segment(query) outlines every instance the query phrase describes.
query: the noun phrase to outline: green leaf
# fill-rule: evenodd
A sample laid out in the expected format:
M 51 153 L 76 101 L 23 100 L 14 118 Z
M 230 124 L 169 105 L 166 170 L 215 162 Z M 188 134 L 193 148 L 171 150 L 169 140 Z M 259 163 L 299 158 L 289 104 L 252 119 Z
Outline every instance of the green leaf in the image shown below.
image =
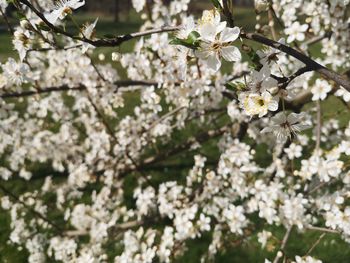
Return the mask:
M 188 35 L 187 39 L 183 39 L 175 38 L 170 41 L 170 44 L 175 45 L 179 45 L 187 47 L 192 49 L 196 49 L 198 48 L 200 43 L 199 40 L 200 35 L 198 32 L 194 31 L 193 31 Z
M 192 31 L 188 36 L 187 40 L 185 41 L 189 43 L 195 44 L 196 41 L 197 43 L 199 36 L 200 38 L 200 34 L 198 32 L 194 31 Z
M 225 84 L 225 87 L 230 90 L 235 91 L 241 91 L 245 89 L 246 87 L 244 83 L 240 82 L 229 82 Z
M 22 13 L 18 11 L 15 13 L 16 18 L 19 20 L 27 19 L 25 15 Z
M 45 31 L 50 31 L 51 29 L 51 28 L 47 26 L 47 25 L 43 23 L 39 23 L 37 26 L 40 30 Z
M 214 7 L 220 10 L 222 10 L 222 7 L 219 1 L 217 0 L 211 0 L 212 4 L 213 2 Z
M 193 49 L 194 49 L 198 48 L 191 43 L 187 42 L 187 40 L 179 39 L 180 38 L 176 38 L 172 39 L 169 43 L 169 44 L 174 45 L 179 45 L 187 47 Z
M 177 37 L 170 41 L 170 44 L 173 45 L 178 45 L 187 47 L 192 49 L 196 49 L 198 48 L 200 43 L 199 40 L 200 35 L 197 31 L 193 31 L 188 35 L 187 39 L 183 39 L 177 38 Z
M 259 70 L 262 66 L 260 62 L 260 58 L 257 54 L 255 50 L 251 47 L 247 45 L 243 44 L 245 45 L 242 45 L 242 49 L 248 56 L 250 60 L 253 64 L 254 65 L 252 65 L 254 69 L 258 69 Z

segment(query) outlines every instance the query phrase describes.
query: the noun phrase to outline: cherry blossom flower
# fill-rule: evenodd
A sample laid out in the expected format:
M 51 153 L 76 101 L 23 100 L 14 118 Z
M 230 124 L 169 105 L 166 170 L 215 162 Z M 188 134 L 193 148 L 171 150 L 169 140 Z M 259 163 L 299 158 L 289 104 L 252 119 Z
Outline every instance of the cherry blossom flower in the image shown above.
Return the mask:
M 278 140 L 282 141 L 287 138 L 293 136 L 295 136 L 300 132 L 311 127 L 308 123 L 305 122 L 305 117 L 306 117 L 304 113 L 297 114 L 295 113 L 291 113 L 287 116 L 284 112 L 281 112 L 272 117 L 271 120 L 273 124 L 270 126 L 265 128 L 260 132 L 264 133 L 271 132 L 278 138 Z
M 278 108 L 278 98 L 272 96 L 269 92 L 265 91 L 264 91 L 261 95 L 257 93 L 249 93 L 243 92 L 239 95 L 239 99 L 241 108 L 243 108 L 246 114 L 250 116 L 259 115 L 257 116 L 262 117 L 268 113 L 268 111 L 276 111 Z
M 296 260 L 292 262 L 295 263 L 322 263 L 322 261 L 314 258 L 310 256 L 303 256 L 305 257 L 296 256 L 295 259 Z
M 261 243 L 262 248 L 266 248 L 265 247 L 269 239 L 272 235 L 272 233 L 268 231 L 264 230 L 262 232 L 258 233 L 258 242 Z
M 5 11 L 6 7 L 7 9 L 8 4 L 7 0 L 0 0 L 0 9 L 1 7 L 2 11 Z
M 91 40 L 94 38 L 94 32 L 96 25 L 98 21 L 98 17 L 94 22 L 94 23 L 86 25 L 83 29 L 82 32 L 83 37 L 84 37 Z M 94 46 L 86 42 L 82 42 L 82 52 L 85 53 L 91 48 L 94 48 Z
M 320 100 L 324 100 L 327 96 L 327 95 L 332 89 L 331 85 L 325 80 L 317 79 L 314 85 L 311 90 L 311 91 L 313 95 L 312 99 L 313 101 Z
M 16 50 L 18 51 L 19 55 L 21 61 L 23 61 L 25 57 L 27 52 L 32 46 L 31 40 L 30 37 L 30 32 L 21 28 L 19 28 L 15 31 L 14 36 L 14 38 L 13 43 Z
M 201 213 L 200 216 L 199 220 L 197 224 L 201 231 L 210 231 L 211 227 L 210 226 L 210 217 L 206 217 L 205 215 Z
M 270 64 L 273 62 L 277 62 L 278 60 L 278 56 L 281 52 L 279 50 L 272 48 L 267 48 L 263 50 L 257 50 L 256 54 L 258 55 L 260 59 L 260 63 L 263 65 Z M 284 44 L 285 44 L 285 40 L 286 39 L 282 38 L 278 40 L 279 43 Z
M 305 38 L 305 32 L 307 31 L 308 27 L 308 25 L 306 24 L 300 25 L 300 23 L 299 22 L 295 22 L 287 28 L 286 27 L 285 32 L 288 36 L 287 41 L 287 43 L 290 43 L 296 40 L 299 41 L 303 41 Z
M 294 143 L 292 143 L 288 148 L 284 149 L 284 151 L 287 155 L 290 160 L 292 160 L 296 158 L 298 158 L 302 156 L 302 146 L 298 145 Z
M 189 17 L 189 18 L 185 20 L 183 26 L 176 34 L 177 37 L 181 39 L 186 39 L 189 35 L 190 33 L 194 31 L 196 26 L 193 17 Z
M 253 90 L 251 91 L 255 92 L 262 93 L 272 88 L 276 88 L 278 85 L 278 81 L 275 79 L 271 77 L 271 71 L 269 65 L 264 65 L 259 72 L 254 70 L 251 76 L 252 79 L 248 86 Z
M 241 60 L 241 54 L 238 48 L 229 44 L 234 41 L 239 37 L 240 31 L 238 27 L 232 28 L 224 28 L 222 31 L 212 26 L 207 28 L 209 30 L 201 33 L 201 39 L 202 41 L 199 49 L 195 51 L 195 55 L 207 63 L 208 67 L 216 71 L 220 70 L 221 64 L 221 57 L 228 61 L 234 61 L 236 62 Z
M 10 83 L 18 86 L 28 80 L 28 78 L 27 74 L 29 71 L 29 66 L 23 63 L 17 63 L 13 58 L 9 58 L 7 62 L 1 66 L 3 70 L 4 75 Z
M 221 22 L 221 19 L 220 14 L 217 10 L 213 10 L 211 11 L 205 10 L 202 15 L 201 19 L 198 21 L 197 30 L 200 35 L 208 35 L 209 33 L 210 40 L 214 40 L 217 34 L 221 32 L 226 27 L 227 23 L 225 22 Z
M 146 0 L 132 0 L 132 4 L 136 11 L 136 12 L 140 12 L 144 7 L 146 3 Z
M 345 102 L 350 102 L 350 92 L 345 89 L 344 88 L 340 86 L 338 90 L 336 91 L 334 95 L 340 97 L 342 97 Z
M 266 0 L 255 0 L 254 3 L 256 12 L 259 13 L 263 12 L 268 10 L 269 6 L 269 2 Z
M 73 10 L 77 9 L 85 5 L 85 0 L 59 0 L 56 4 L 54 10 L 49 13 L 45 14 L 45 17 L 51 24 L 55 25 L 58 19 L 62 20 L 68 15 L 72 14 L 72 10 Z

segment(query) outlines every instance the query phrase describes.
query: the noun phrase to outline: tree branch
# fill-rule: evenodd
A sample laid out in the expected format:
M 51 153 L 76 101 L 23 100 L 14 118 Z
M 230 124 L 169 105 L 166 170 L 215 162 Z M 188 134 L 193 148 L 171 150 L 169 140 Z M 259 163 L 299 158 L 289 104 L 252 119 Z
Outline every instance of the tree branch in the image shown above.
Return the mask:
M 323 66 L 312 59 L 306 55 L 288 46 L 270 39 L 263 36 L 259 34 L 253 33 L 246 33 L 242 32 L 240 37 L 250 40 L 266 45 L 279 50 L 297 59 L 305 64 L 310 70 L 315 71 L 319 73 L 328 79 L 332 80 L 350 92 L 350 81 L 344 77 L 333 71 Z
M 180 29 L 180 27 L 174 26 L 175 27 L 169 26 L 165 26 L 161 28 L 157 29 L 153 29 L 141 32 L 139 32 L 118 36 L 114 38 L 108 39 L 104 38 L 102 39 L 92 40 L 85 37 L 84 36 L 80 37 L 70 33 L 50 23 L 43 14 L 32 5 L 29 1 L 25 0 L 19 0 L 19 2 L 23 4 L 33 11 L 51 30 L 55 32 L 63 35 L 72 39 L 88 43 L 96 47 L 113 47 L 121 45 L 124 42 L 128 41 L 132 39 L 159 33 L 176 31 Z
M 228 1 L 229 0 L 223 0 L 223 13 L 225 16 L 230 27 L 234 27 L 234 21 L 232 13 L 230 9 L 230 7 Z
M 27 97 L 39 94 L 51 93 L 52 92 L 74 91 L 82 91 L 87 90 L 86 86 L 82 84 L 78 86 L 74 87 L 70 87 L 66 85 L 58 86 L 60 87 L 55 87 L 39 88 L 34 91 L 26 91 L 9 93 L 5 93 L 1 95 L 0 96 L 1 99 L 16 98 Z M 156 86 L 160 83 L 158 83 L 154 81 L 146 81 L 124 80 L 120 80 L 122 81 L 117 81 L 112 84 L 116 86 L 116 87 L 120 87 L 141 86 Z M 100 89 L 106 86 L 96 86 L 97 89 Z
M 280 251 L 277 254 L 273 262 L 274 263 L 278 263 L 280 259 L 283 254 L 279 253 L 280 252 L 284 250 L 285 248 L 291 233 L 293 226 L 290 226 L 287 230 L 287 231 L 282 241 L 281 248 L 280 246 Z
M 45 216 L 40 213 L 33 208 L 29 206 L 16 195 L 13 193 L 11 191 L 1 184 L 0 185 L 0 190 L 13 199 L 17 202 L 21 204 L 26 209 L 36 216 L 38 217 L 47 223 L 54 228 L 57 233 L 62 233 L 62 230 L 60 226 L 53 222 Z

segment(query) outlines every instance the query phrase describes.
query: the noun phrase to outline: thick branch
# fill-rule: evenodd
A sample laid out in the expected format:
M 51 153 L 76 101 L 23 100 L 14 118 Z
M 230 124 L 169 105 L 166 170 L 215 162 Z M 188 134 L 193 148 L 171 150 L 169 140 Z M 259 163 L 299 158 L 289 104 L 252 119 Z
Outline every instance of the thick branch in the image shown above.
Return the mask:
M 159 29 L 154 29 L 146 31 L 129 34 L 124 35 L 109 39 L 102 39 L 92 40 L 85 37 L 84 36 L 80 37 L 70 33 L 50 23 L 43 14 L 32 5 L 29 1 L 25 0 L 19 0 L 19 2 L 23 4 L 33 11 L 51 30 L 57 33 L 61 34 L 70 38 L 76 40 L 88 43 L 96 47 L 113 47 L 121 45 L 124 42 L 128 41 L 132 39 L 159 33 L 176 31 L 180 29 L 180 27 L 165 26 Z
M 250 40 L 266 45 L 279 50 L 297 59 L 305 64 L 310 70 L 315 71 L 319 73 L 328 79 L 332 80 L 349 91 L 350 91 L 350 82 L 346 78 L 331 70 L 321 65 L 306 55 L 288 46 L 283 44 L 267 38 L 259 34 L 251 33 L 242 33 L 240 37 Z

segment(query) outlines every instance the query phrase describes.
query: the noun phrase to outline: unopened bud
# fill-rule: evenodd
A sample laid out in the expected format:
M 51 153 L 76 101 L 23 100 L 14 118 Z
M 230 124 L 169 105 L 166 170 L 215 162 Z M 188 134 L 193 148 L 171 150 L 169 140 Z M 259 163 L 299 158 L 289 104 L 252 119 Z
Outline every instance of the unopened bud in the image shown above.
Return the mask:
M 104 61 L 105 59 L 105 55 L 102 53 L 101 52 L 98 56 L 98 58 L 100 61 Z
M 63 17 L 65 15 L 71 15 L 73 12 L 71 8 L 69 7 L 65 7 L 62 12 Z
M 267 0 L 255 0 L 255 9 L 256 13 L 259 13 L 267 11 L 269 7 L 269 4 Z
M 21 20 L 20 22 L 20 26 L 23 28 L 29 30 L 27 29 L 31 29 L 31 27 L 30 23 L 26 20 Z
M 112 61 L 119 61 L 121 59 L 122 55 L 121 54 L 117 52 L 113 52 L 112 55 Z
M 265 35 L 269 34 L 267 33 L 270 32 L 270 28 L 269 25 L 264 25 L 261 29 L 260 27 L 260 32 Z
M 279 92 L 279 96 L 282 98 L 284 98 L 288 97 L 288 91 L 284 89 L 281 89 Z
M 242 44 L 242 50 L 247 53 L 251 52 L 252 50 L 253 49 L 249 46 L 245 44 Z

